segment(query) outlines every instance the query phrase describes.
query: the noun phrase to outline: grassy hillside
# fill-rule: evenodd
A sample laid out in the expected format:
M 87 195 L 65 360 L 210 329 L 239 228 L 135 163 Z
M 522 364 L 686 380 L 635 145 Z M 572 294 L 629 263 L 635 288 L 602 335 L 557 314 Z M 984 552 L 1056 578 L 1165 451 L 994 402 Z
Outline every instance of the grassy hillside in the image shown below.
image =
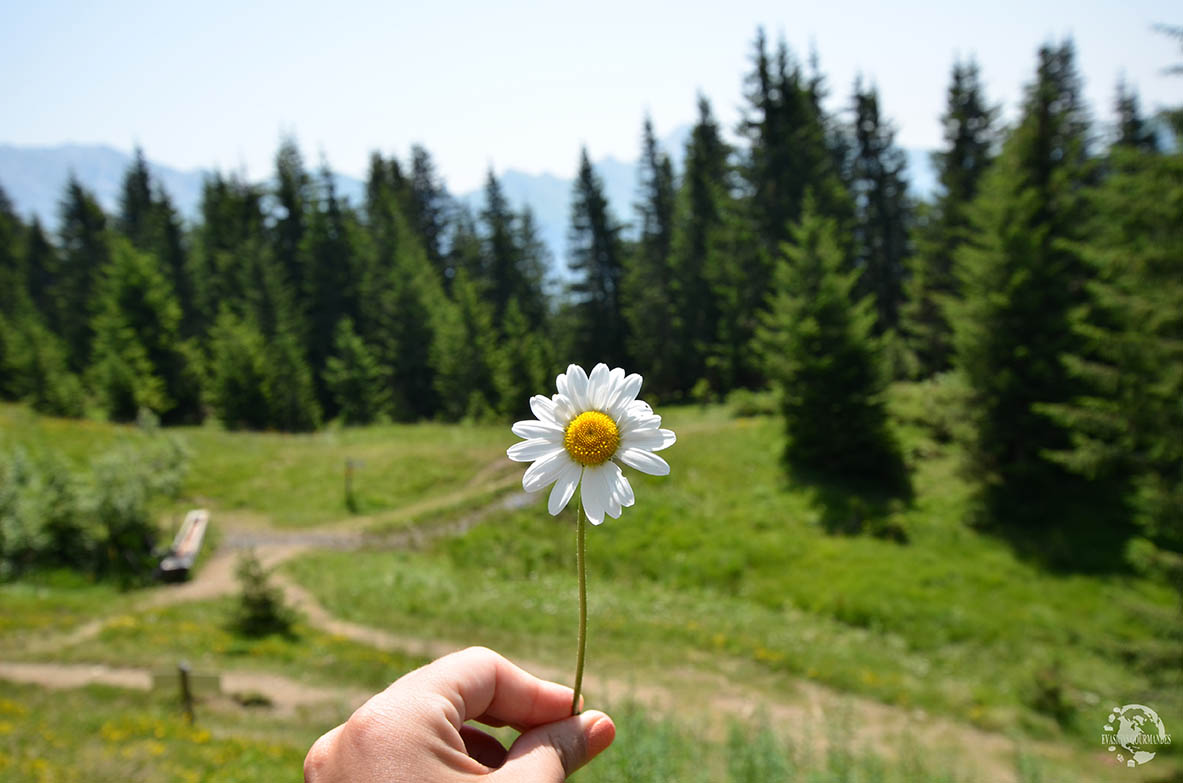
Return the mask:
M 783 437 L 775 417 L 735 418 L 723 407 L 662 410 L 680 441 L 666 453 L 673 474 L 660 480 L 632 473 L 638 505 L 588 533 L 591 602 L 588 700 L 608 703 L 621 717 L 620 743 L 583 780 L 974 780 L 994 780 L 1002 737 L 1015 749 L 1000 762 L 1011 780 L 1103 779 L 1111 770 L 1095 736 L 1109 706 L 1139 701 L 1155 708 L 1170 728 L 1183 721 L 1177 671 L 1152 663 L 1170 658 L 1180 607 L 1167 585 L 1117 569 L 1101 572 L 1052 571 L 1017 554 L 1011 543 L 965 525 L 969 499 L 939 406 L 924 386 L 898 386 L 891 401 L 914 476 L 911 497 L 882 497 L 852 487 L 787 478 L 778 462 Z M 508 427 L 421 425 L 328 430 L 311 436 L 227 433 L 214 428 L 178 430 L 192 457 L 181 501 L 161 511 L 164 518 L 197 503 L 213 508 L 215 532 L 378 529 L 463 516 L 517 483 L 522 469 L 504 459 Z M 563 679 L 572 667 L 576 624 L 573 508 L 556 519 L 538 503 L 516 510 L 494 507 L 468 532 L 411 548 L 308 552 L 284 568 L 334 616 L 406 638 L 491 646 Z M 156 668 L 186 657 L 205 670 L 264 672 L 352 692 L 369 692 L 424 660 L 414 651 L 382 650 L 299 623 L 292 635 L 245 640 L 229 629 L 230 598 L 153 606 L 158 587 L 125 593 L 58 574 L 38 574 L 0 587 L 0 661 L 30 660 Z M 0 780 L 71 780 L 94 765 L 98 780 L 174 780 L 186 772 L 211 780 L 268 780 L 295 773 L 307 743 L 341 717 L 340 713 L 271 714 L 231 704 L 207 705 L 198 744 L 165 694 L 119 692 L 97 686 L 64 694 L 0 683 Z M 14 406 L 0 406 L 0 444 L 59 451 L 78 466 L 132 432 L 116 425 L 43 419 Z M 356 513 L 344 502 L 344 460 L 358 460 Z M 96 632 L 57 646 L 39 644 L 95 621 Z M 1168 750 L 1148 771 L 1161 778 L 1177 767 Z M 232 777 L 221 760 L 248 759 Z

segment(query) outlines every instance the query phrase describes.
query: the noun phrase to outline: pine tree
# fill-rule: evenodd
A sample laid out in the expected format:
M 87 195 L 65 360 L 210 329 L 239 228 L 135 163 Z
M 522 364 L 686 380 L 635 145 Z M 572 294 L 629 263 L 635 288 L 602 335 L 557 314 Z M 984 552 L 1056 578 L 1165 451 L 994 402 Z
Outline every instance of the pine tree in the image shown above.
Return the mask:
M 366 245 L 361 255 L 360 292 L 358 332 L 375 352 L 385 373 L 384 384 L 389 389 L 395 416 L 401 419 L 429 418 L 437 412 L 438 404 L 431 353 L 437 316 L 446 301 L 441 282 L 405 218 L 402 205 L 404 182 L 394 161 L 386 162 L 376 154 L 372 160 L 367 187 L 366 222 Z
M 142 407 L 151 410 L 168 422 L 195 421 L 200 417 L 200 391 L 199 375 L 192 366 L 192 349 L 180 340 L 181 311 L 171 287 L 154 256 L 135 249 L 122 237 L 112 240 L 112 259 L 100 282 L 94 328 L 96 336 L 91 374 L 108 414 L 113 420 L 134 421 Z
M 522 210 L 516 222 L 515 241 L 518 251 L 520 285 L 513 298 L 531 330 L 541 330 L 548 320 L 549 307 L 546 289 L 546 280 L 551 258 L 550 250 L 539 234 L 533 212 L 527 204 Z M 505 322 L 508 317 L 508 310 L 501 324 L 503 331 L 507 329 Z
M 372 423 L 387 411 L 389 406 L 389 391 L 383 384 L 383 373 L 374 354 L 354 329 L 352 320 L 345 316 L 336 327 L 334 340 L 333 355 L 328 358 L 324 372 L 325 382 L 342 421 L 350 425 L 362 425 Z
M 1084 303 L 1087 270 L 1070 243 L 1081 240 L 1086 216 L 1084 194 L 1092 176 L 1087 148 L 1089 123 L 1081 98 L 1072 43 L 1040 48 L 1037 77 L 1027 90 L 1020 121 L 984 181 L 973 210 L 974 238 L 957 257 L 957 273 L 964 297 L 953 310 L 957 363 L 971 388 L 964 415 L 973 430 L 966 444 L 970 474 L 980 483 L 985 517 L 996 522 L 1049 527 L 1070 522 L 1073 500 L 1087 513 L 1087 490 L 1045 455 L 1068 447 L 1068 432 L 1039 410 L 1042 405 L 1068 402 L 1080 391 L 1061 358 L 1076 345 L 1070 314 Z
M 1054 420 L 1071 430 L 1072 446 L 1054 454 L 1056 460 L 1083 477 L 1130 487 L 1130 499 L 1135 518 L 1144 532 L 1160 546 L 1183 552 L 1183 413 L 1178 402 L 1183 398 L 1183 225 L 1178 218 L 1183 205 L 1183 155 L 1159 155 L 1137 145 L 1118 144 L 1110 154 L 1110 177 L 1092 193 L 1091 211 L 1097 216 L 1091 239 L 1080 249 L 1095 272 L 1092 307 L 1078 312 L 1076 326 L 1080 346 L 1068 358 L 1068 368 L 1084 387 L 1083 394 L 1069 402 L 1045 407 Z
M 889 430 L 883 396 L 887 379 L 879 363 L 879 340 L 872 335 L 875 317 L 873 298 L 854 299 L 858 275 L 843 257 L 835 220 L 819 216 L 809 202 L 790 242 L 784 245 L 760 339 L 770 374 L 779 387 L 787 435 L 785 458 L 790 468 L 839 477 L 871 481 L 893 488 L 902 481 L 903 469 L 899 450 Z
M 428 151 L 420 145 L 413 145 L 411 151 L 411 206 L 409 218 L 423 246 L 428 258 L 442 278 L 444 272 L 444 241 L 451 208 L 451 199 Z
M 1148 125 L 1142 115 L 1137 93 L 1122 80 L 1117 85 L 1115 105 L 1117 116 L 1114 146 L 1151 152 L 1156 152 L 1159 146 L 1153 128 Z
M 265 429 L 269 422 L 269 409 L 267 396 L 266 351 L 262 335 L 256 327 L 234 315 L 229 306 L 223 305 L 210 333 L 211 373 L 209 400 L 220 421 L 229 429 Z
M 359 265 L 354 240 L 357 231 L 351 227 L 352 217 L 337 199 L 333 176 L 327 165 L 322 167 L 318 182 L 320 197 L 310 206 L 309 225 L 300 249 L 301 265 L 305 271 L 304 284 L 301 299 L 305 303 L 308 328 L 307 348 L 308 362 L 314 375 L 323 381 L 318 386 L 318 396 L 322 407 L 332 413 L 334 396 L 324 384 L 322 376 L 337 339 L 337 332 L 342 319 L 356 315 L 358 311 L 358 278 Z
M 107 219 L 96 199 L 72 176 L 60 205 L 61 214 L 60 243 L 60 272 L 54 284 L 53 313 L 50 325 L 65 341 L 71 370 L 80 371 L 89 364 L 93 336 L 92 321 L 95 310 L 94 294 L 101 272 L 109 262 Z
M 316 395 L 312 374 L 305 359 L 302 345 L 294 333 L 284 330 L 268 339 L 264 367 L 264 385 L 267 402 L 269 426 L 282 431 L 292 432 L 313 431 L 321 425 L 322 413 Z
M 640 232 L 622 279 L 622 307 L 629 331 L 628 347 L 630 355 L 644 359 L 646 366 L 645 376 L 651 393 L 660 396 L 676 390 L 676 338 L 675 303 L 672 295 L 671 262 L 675 192 L 674 175 L 669 157 L 659 149 L 651 121 L 646 117 L 643 132 L 639 196 L 636 208 Z
M 902 314 L 907 342 L 917 362 L 920 375 L 928 376 L 951 368 L 953 355 L 952 329 L 946 313 L 949 301 L 959 293 L 954 273 L 954 257 L 970 235 L 968 211 L 979 190 L 982 178 L 994 158 L 998 109 L 987 103 L 976 62 L 954 63 L 942 121 L 945 148 L 932 156 L 941 190 L 919 230 Z
M 553 381 L 554 362 L 548 349 L 549 345 L 540 332 L 531 328 L 528 320 L 519 307 L 516 300 L 511 300 L 507 308 L 501 331 L 497 355 L 493 364 L 494 381 L 499 401 L 498 410 L 505 418 L 517 420 L 528 415 L 530 397 Z
M 524 285 L 520 272 L 519 249 L 515 240 L 515 217 L 491 168 L 487 175 L 484 193 L 485 205 L 480 214 L 483 229 L 482 278 L 470 280 L 485 291 L 493 308 L 494 323 L 501 323 L 508 303 Z
M 577 329 L 575 350 L 583 363 L 590 364 L 602 362 L 618 366 L 626 363 L 626 325 L 622 310 L 621 291 L 624 248 L 620 235 L 621 227 L 611 212 L 605 196 L 603 183 L 594 170 L 585 147 L 581 152 L 579 171 L 573 189 L 571 225 L 568 235 L 569 268 L 577 277 L 571 288 L 576 299 L 579 324 Z
M 478 286 L 461 271 L 453 281 L 452 300 L 438 311 L 435 338 L 431 348 L 431 357 L 441 414 L 452 421 L 467 417 L 479 420 L 489 417 L 498 408 L 499 398 L 496 386 L 497 337 L 494 331 L 492 306 L 481 298 Z
M 256 260 L 265 253 L 267 242 L 264 227 L 263 194 L 260 189 L 239 179 L 216 173 L 204 181 L 201 205 L 202 219 L 195 233 L 195 245 L 191 264 L 196 306 L 197 333 L 206 334 L 211 330 L 222 308 L 229 307 L 241 313 L 247 310 L 247 298 L 255 290 L 258 264 Z
M 906 158 L 894 142 L 894 129 L 880 115 L 878 94 L 875 86 L 865 87 L 857 80 L 854 90 L 854 109 L 852 185 L 856 211 L 857 267 L 861 270 L 860 281 L 863 291 L 874 296 L 877 314 L 876 329 L 880 334 L 896 328 L 903 292 L 906 260 L 910 252 L 909 241 L 910 205 L 907 193 Z
M 720 252 L 730 209 L 729 166 L 730 149 L 723 140 L 707 99 L 699 95 L 698 104 L 699 117 L 687 143 L 684 174 L 677 198 L 671 253 L 671 295 L 675 303 L 673 325 L 676 330 L 676 345 L 672 356 L 677 390 L 687 394 L 699 379 L 706 378 L 712 357 L 719 352 L 720 320 L 733 313 L 733 308 L 725 306 L 734 301 L 734 290 L 737 284 L 730 273 L 739 266 L 740 259 L 731 259 Z
M 287 283 L 294 291 L 300 291 L 304 284 L 304 271 L 300 262 L 300 247 L 308 228 L 309 213 L 313 199 L 311 179 L 305 170 L 301 153 L 294 139 L 286 137 L 281 143 L 276 159 L 276 174 L 274 196 L 276 204 L 273 238 L 274 256 Z

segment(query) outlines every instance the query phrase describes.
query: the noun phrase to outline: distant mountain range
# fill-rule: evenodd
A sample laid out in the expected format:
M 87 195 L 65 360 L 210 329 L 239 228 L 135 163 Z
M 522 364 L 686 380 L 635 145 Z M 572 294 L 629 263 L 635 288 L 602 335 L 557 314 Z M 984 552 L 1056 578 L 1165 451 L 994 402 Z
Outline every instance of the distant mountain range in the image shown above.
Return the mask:
M 20 214 L 27 218 L 36 216 L 51 230 L 58 222 L 58 204 L 71 171 L 93 193 L 108 211 L 117 209 L 122 178 L 132 161 L 132 154 L 106 145 L 62 145 L 47 147 L 0 145 L 0 184 Z M 534 175 L 510 168 L 497 174 L 507 197 L 516 208 L 531 207 L 543 239 L 554 254 L 554 267 L 560 274 L 565 267 L 566 240 L 573 180 L 548 173 Z M 593 163 L 603 181 L 608 202 L 617 218 L 627 223 L 632 222 L 637 186 L 637 163 L 608 157 Z M 149 158 L 149 169 L 170 195 L 180 213 L 191 222 L 198 214 L 203 181 L 212 170 L 180 170 Z M 928 197 L 934 191 L 937 182 L 926 150 L 906 149 L 912 193 L 918 197 Z M 690 126 L 683 126 L 662 140 L 661 147 L 669 153 L 676 170 L 680 169 Z M 364 182 L 346 175 L 335 176 L 339 195 L 356 205 L 363 200 Z M 483 205 L 482 189 L 456 195 L 457 200 L 478 212 Z

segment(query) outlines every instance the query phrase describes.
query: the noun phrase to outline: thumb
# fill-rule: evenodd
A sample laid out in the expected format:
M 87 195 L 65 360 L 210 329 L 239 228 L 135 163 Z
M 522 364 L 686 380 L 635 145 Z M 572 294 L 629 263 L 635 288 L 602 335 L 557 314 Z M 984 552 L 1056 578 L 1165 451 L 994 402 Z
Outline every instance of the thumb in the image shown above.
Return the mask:
M 615 725 L 606 714 L 595 710 L 540 726 L 523 733 L 512 745 L 503 764 L 492 777 L 496 780 L 519 781 L 526 783 L 560 783 L 610 745 L 615 738 Z

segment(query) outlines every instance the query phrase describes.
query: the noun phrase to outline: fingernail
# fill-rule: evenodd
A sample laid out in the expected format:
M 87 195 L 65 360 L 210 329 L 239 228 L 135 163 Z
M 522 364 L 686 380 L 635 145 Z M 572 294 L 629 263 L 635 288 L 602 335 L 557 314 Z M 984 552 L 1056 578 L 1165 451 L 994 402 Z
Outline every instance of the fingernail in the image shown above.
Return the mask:
M 580 717 L 582 730 L 587 740 L 589 758 L 598 754 L 607 748 L 613 741 L 615 737 L 615 726 L 611 718 L 603 712 L 593 710 L 581 713 Z

